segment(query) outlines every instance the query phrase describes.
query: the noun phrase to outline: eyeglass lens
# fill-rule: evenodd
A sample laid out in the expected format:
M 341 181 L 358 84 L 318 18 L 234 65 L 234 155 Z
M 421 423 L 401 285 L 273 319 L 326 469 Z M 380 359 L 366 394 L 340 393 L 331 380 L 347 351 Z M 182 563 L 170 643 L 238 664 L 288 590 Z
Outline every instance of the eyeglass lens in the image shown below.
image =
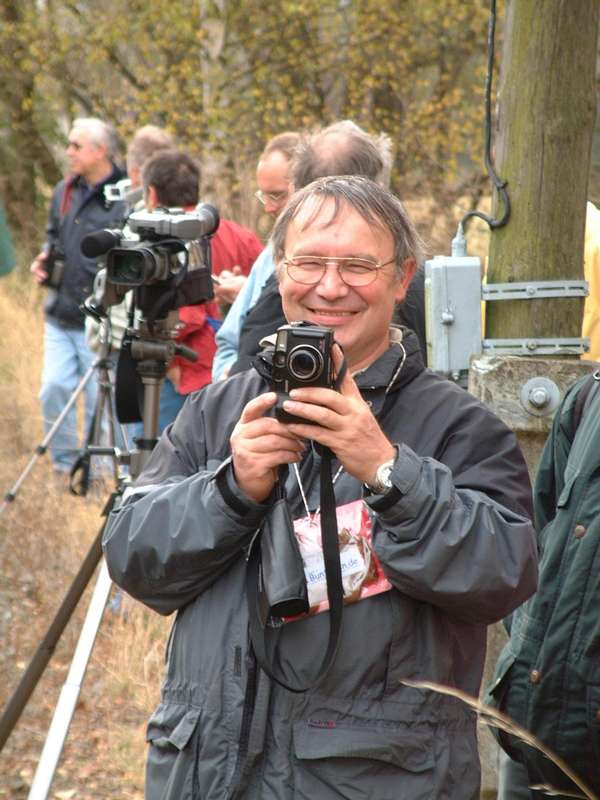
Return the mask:
M 330 260 L 325 261 L 295 260 L 289 259 L 286 263 L 288 274 L 296 282 L 308 284 L 316 284 L 320 282 L 329 264 L 335 265 L 343 282 L 351 286 L 362 286 L 370 284 L 377 275 L 379 268 L 377 264 L 364 260 L 358 259 L 345 262 Z

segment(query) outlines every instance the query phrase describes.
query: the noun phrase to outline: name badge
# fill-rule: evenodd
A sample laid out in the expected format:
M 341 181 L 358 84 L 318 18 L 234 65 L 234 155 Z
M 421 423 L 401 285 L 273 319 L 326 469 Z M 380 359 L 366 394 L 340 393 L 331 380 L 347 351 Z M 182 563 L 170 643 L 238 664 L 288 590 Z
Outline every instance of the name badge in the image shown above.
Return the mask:
M 372 538 L 372 521 L 367 508 L 361 499 L 336 508 L 341 569 L 345 603 L 357 602 L 366 598 L 392 589 L 374 549 Z M 303 562 L 307 585 L 310 610 L 309 614 L 321 613 L 329 608 L 327 593 L 321 533 L 320 514 L 294 520 L 294 528 Z

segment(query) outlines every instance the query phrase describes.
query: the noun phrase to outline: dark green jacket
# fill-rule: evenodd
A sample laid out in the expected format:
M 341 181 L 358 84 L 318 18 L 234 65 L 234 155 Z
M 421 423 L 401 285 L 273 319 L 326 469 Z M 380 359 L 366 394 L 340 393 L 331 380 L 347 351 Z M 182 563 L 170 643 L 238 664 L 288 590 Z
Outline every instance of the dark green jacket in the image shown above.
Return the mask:
M 543 452 L 535 485 L 535 509 L 540 555 L 540 579 L 537 593 L 516 612 L 509 641 L 500 656 L 487 699 L 540 739 L 556 753 L 599 794 L 600 790 L 600 391 L 596 391 L 578 426 L 575 422 L 576 398 L 586 378 L 571 387 L 556 415 L 551 433 Z M 499 739 L 508 753 L 526 764 L 532 783 L 548 782 L 565 792 L 571 784 L 540 752 L 502 733 Z
M 4 211 L 0 205 L 0 276 L 7 274 L 13 269 L 16 263 L 16 259 L 14 249 L 5 216 Z

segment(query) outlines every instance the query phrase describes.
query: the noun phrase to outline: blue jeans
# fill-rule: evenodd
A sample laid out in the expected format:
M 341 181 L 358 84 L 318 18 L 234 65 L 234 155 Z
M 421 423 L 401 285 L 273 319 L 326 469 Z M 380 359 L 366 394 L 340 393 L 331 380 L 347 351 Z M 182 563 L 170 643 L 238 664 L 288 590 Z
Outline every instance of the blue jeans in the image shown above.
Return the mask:
M 94 361 L 94 355 L 86 345 L 84 329 L 64 329 L 48 319 L 45 324 L 44 341 L 44 357 L 40 395 L 43 417 L 44 429 L 47 433 L 64 408 L 80 380 Z M 50 453 L 55 469 L 66 472 L 70 470 L 78 454 L 78 443 L 76 409 L 75 404 L 71 409 L 49 444 Z M 97 397 L 97 377 L 94 373 L 88 381 L 84 390 L 85 400 L 85 434 L 90 430 Z
M 165 378 L 161 386 L 159 406 L 158 435 L 174 420 L 184 403 L 187 395 L 184 395 L 177 392 L 173 384 L 169 378 Z M 132 440 L 143 436 L 143 423 L 136 423 L 130 426 L 130 435 Z

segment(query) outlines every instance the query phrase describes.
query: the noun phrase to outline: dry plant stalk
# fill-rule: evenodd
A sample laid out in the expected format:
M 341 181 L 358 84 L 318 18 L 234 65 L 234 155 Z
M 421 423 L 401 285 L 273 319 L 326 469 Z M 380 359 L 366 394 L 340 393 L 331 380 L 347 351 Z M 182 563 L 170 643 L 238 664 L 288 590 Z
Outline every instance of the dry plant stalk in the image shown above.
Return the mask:
M 421 681 L 414 681 L 406 679 L 400 682 L 416 689 L 426 689 L 459 699 L 477 713 L 479 722 L 497 728 L 515 736 L 530 746 L 540 751 L 566 775 L 584 794 L 576 794 L 561 790 L 560 791 L 549 785 L 537 784 L 528 788 L 544 792 L 549 795 L 576 798 L 580 800 L 599 800 L 598 796 L 586 785 L 580 777 L 573 772 L 563 759 L 546 746 L 530 732 L 516 723 L 509 717 L 468 694 L 458 689 L 433 682 Z

